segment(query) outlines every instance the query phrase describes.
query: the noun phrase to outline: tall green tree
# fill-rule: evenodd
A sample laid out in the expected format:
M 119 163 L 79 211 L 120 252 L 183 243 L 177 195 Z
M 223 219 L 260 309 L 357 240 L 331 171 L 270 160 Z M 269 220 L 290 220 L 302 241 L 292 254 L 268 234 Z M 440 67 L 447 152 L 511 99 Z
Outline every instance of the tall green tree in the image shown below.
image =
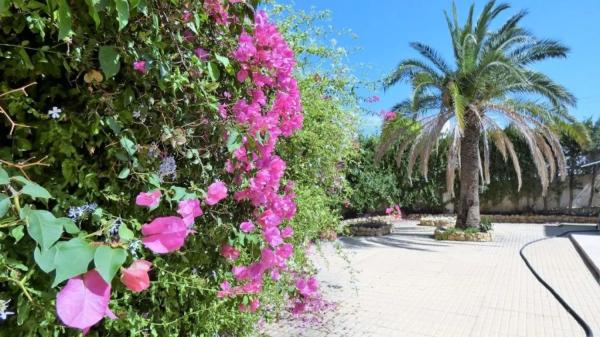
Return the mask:
M 451 14 L 445 13 L 453 48 L 454 66 L 447 62 L 431 47 L 418 41 L 410 44 L 422 57 L 403 60 L 385 80 L 386 89 L 405 80 L 412 86 L 412 97 L 396 105 L 393 111 L 414 116 L 419 126 L 415 132 L 407 132 L 405 127 L 396 127 L 392 120 L 383 130 L 380 154 L 396 144 L 401 156 L 407 151 L 409 172 L 419 160 L 422 173 L 426 175 L 429 158 L 440 137 L 453 137 L 447 156 L 447 188 L 452 194 L 457 171 L 459 175 L 458 218 L 457 225 L 462 228 L 480 226 L 479 196 L 481 183 L 485 184 L 490 182 L 489 153 L 490 143 L 496 144 L 506 161 L 510 158 L 519 178 L 520 172 L 519 160 L 512 143 L 503 130 L 502 124 L 511 123 L 525 140 L 531 153 L 544 193 L 557 172 L 562 179 L 567 175 L 565 159 L 557 131 L 561 129 L 582 139 L 579 126 L 568 113 L 567 108 L 576 104 L 576 99 L 569 91 L 546 75 L 531 68 L 532 64 L 546 59 L 567 57 L 568 48 L 558 41 L 538 38 L 519 25 L 527 13 L 523 10 L 511 16 L 496 29 L 490 29 L 494 20 L 511 7 L 507 4 L 488 1 L 478 17 L 474 17 L 474 5 L 471 6 L 465 22 L 460 25 L 455 3 Z

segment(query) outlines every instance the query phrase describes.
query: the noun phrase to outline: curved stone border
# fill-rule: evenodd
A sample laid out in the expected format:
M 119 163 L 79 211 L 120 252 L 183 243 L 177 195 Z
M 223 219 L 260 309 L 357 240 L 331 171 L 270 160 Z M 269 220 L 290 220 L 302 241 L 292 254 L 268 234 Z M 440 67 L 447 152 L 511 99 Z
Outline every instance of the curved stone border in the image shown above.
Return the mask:
M 392 228 L 392 221 L 395 218 L 388 216 L 373 216 L 369 217 L 350 219 L 342 221 L 342 224 L 348 228 L 349 235 L 354 236 L 380 236 L 387 235 L 391 234 Z
M 597 217 L 562 215 L 504 215 L 482 214 L 481 217 L 486 217 L 494 223 L 587 223 L 597 223 Z M 418 220 L 424 217 L 432 217 L 432 215 L 424 214 L 411 214 L 405 219 L 412 220 Z M 452 214 L 445 214 L 443 215 L 433 215 L 433 217 L 452 217 Z

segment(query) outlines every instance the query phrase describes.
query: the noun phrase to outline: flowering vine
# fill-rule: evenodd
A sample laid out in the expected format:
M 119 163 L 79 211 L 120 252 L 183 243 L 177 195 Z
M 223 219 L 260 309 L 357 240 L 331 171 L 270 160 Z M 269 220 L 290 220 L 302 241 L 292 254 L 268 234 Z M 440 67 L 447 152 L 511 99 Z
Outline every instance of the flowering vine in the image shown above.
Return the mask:
M 104 246 L 96 249 L 95 255 L 103 254 L 99 260 L 104 267 L 99 267 L 94 256 L 96 268 L 69 278 L 67 283 L 58 294 L 56 304 L 58 316 L 65 325 L 87 331 L 105 317 L 117 319 L 108 307 L 111 290 L 111 281 L 118 269 L 126 260 L 128 251 L 135 259 L 128 268 L 121 268 L 121 282 L 132 292 L 141 292 L 151 287 L 149 274 L 153 263 L 144 259 L 137 260 L 137 254 L 142 245 L 154 254 L 168 254 L 183 248 L 189 235 L 196 233 L 193 226 L 197 218 L 203 216 L 213 206 L 228 198 L 231 190 L 237 203 L 251 206 L 252 211 L 239 226 L 240 232 L 255 235 L 260 238 L 260 255 L 257 260 L 246 264 L 239 263 L 242 248 L 229 243 L 221 244 L 220 253 L 232 266 L 230 278 L 221 282 L 217 297 L 222 298 L 233 298 L 241 295 L 250 296 L 249 300 L 239 305 L 241 312 L 256 312 L 261 305 L 258 296 L 262 291 L 265 276 L 277 282 L 285 271 L 294 279 L 297 296 L 292 299 L 293 313 L 301 313 L 319 298 L 316 278 L 290 271 L 289 260 L 295 251 L 291 241 L 294 231 L 286 223 L 297 214 L 292 182 L 282 183 L 287 164 L 274 152 L 280 137 L 288 137 L 302 127 L 303 119 L 300 93 L 293 72 L 295 65 L 294 53 L 276 27 L 261 10 L 254 17 L 253 29 L 240 33 L 237 46 L 230 56 L 237 62 L 236 79 L 245 90 L 242 96 L 219 106 L 218 113 L 229 127 L 225 138 L 240 137 L 239 143 L 230 149 L 233 156 L 225 163 L 225 170 L 229 175 L 230 185 L 218 180 L 209 185 L 202 201 L 194 196 L 178 199 L 177 214 L 156 217 L 141 227 L 141 239 L 137 239 L 119 218 L 108 230 L 111 237 L 129 238 L 123 241 L 127 249 Z M 220 0 L 206 0 L 203 6 L 210 18 L 218 24 L 227 25 L 231 22 L 226 7 Z M 160 188 L 137 194 L 135 203 L 152 211 L 160 206 L 163 195 Z M 166 176 L 175 176 L 176 166 L 174 157 L 166 157 L 161 166 L 159 180 Z M 138 60 L 133 63 L 133 69 L 141 76 L 148 74 L 150 61 Z M 210 57 L 210 52 L 198 46 L 191 53 L 203 62 Z M 181 18 L 185 22 L 192 20 L 193 13 L 185 10 Z M 124 140 L 122 146 L 132 154 L 137 150 Z M 78 241 L 72 244 L 82 245 L 81 252 L 88 252 L 86 244 Z M 222 96 L 229 101 L 233 96 L 227 92 Z M 242 1 L 228 1 L 232 4 Z

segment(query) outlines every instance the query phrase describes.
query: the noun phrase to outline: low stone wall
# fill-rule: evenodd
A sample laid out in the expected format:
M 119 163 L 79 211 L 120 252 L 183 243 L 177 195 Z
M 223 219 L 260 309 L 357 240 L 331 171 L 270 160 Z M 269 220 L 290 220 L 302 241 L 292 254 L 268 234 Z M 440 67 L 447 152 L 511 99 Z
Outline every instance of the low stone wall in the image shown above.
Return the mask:
M 419 225 L 424 226 L 433 226 L 438 227 L 451 228 L 455 227 L 456 219 L 456 217 L 452 216 L 424 216 L 420 218 L 420 222 Z
M 496 215 L 487 215 L 485 214 L 481 217 L 486 217 L 495 223 L 578 223 L 595 224 L 599 220 L 595 217 L 580 216 L 564 215 Z M 406 218 L 412 220 L 419 220 L 431 217 L 431 215 L 419 214 L 411 214 Z M 444 215 L 436 215 L 433 217 L 455 217 L 451 214 L 446 214 Z
M 461 231 L 452 231 L 437 229 L 434 233 L 434 238 L 437 240 L 460 241 L 481 242 L 489 242 L 493 240 L 492 232 L 486 232 L 468 233 Z

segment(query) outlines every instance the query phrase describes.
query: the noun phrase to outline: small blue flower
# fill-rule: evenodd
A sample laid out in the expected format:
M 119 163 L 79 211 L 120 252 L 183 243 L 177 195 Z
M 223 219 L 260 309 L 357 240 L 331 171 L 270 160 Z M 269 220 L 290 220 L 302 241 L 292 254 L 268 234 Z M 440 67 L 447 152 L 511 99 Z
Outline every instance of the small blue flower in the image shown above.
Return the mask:
M 109 235 L 113 237 L 117 237 L 119 233 L 119 229 L 120 227 L 123 223 L 121 218 L 119 217 L 113 222 L 108 231 Z
M 62 111 L 63 110 L 55 106 L 50 110 L 48 112 L 48 116 L 53 119 L 59 119 L 61 115 Z
M 162 178 L 170 176 L 174 179 L 176 178 L 176 174 L 177 166 L 175 159 L 173 156 L 166 156 L 162 161 L 159 168 L 159 175 L 162 181 Z
M 11 311 L 8 311 L 8 304 L 9 304 L 11 300 L 10 299 L 8 300 L 0 300 L 0 320 L 6 320 L 10 315 L 14 315 L 15 313 Z
M 135 258 L 137 258 L 138 254 L 137 256 L 138 251 L 141 249 L 141 241 L 139 240 L 134 240 L 130 241 L 127 248 L 131 255 Z

